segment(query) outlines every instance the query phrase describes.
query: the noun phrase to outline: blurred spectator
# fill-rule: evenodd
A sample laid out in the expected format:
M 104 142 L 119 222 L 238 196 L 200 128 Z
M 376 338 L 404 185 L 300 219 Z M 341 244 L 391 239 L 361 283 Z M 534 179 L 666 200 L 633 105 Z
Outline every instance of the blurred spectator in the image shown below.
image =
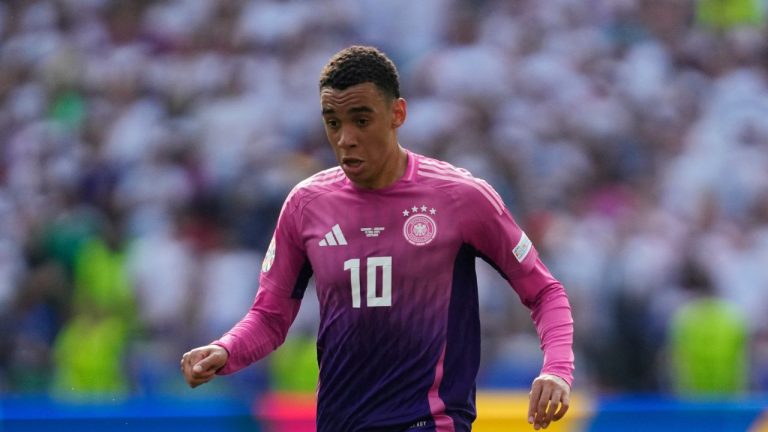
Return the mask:
M 316 391 L 319 371 L 316 358 L 315 337 L 311 332 L 295 332 L 276 352 L 269 355 L 270 389 L 277 392 L 312 393 Z
M 168 218 L 161 218 L 154 229 L 133 240 L 127 252 L 126 263 L 127 276 L 135 294 L 138 316 L 144 329 L 150 338 L 159 337 L 170 341 L 184 335 L 189 326 L 192 294 L 196 261 L 190 244 L 180 236 L 178 225 Z
M 103 218 L 98 210 L 82 202 L 71 192 L 65 190 L 62 194 L 57 214 L 43 227 L 40 241 L 46 255 L 57 262 L 72 276 L 75 271 L 76 259 L 83 245 L 98 235 Z
M 672 365 L 671 379 L 678 394 L 686 396 L 726 395 L 739 394 L 747 390 L 748 368 L 748 334 L 747 324 L 742 316 L 731 304 L 714 296 L 714 288 L 704 270 L 693 263 L 688 263 L 682 274 L 682 286 L 691 293 L 692 298 L 675 313 L 670 330 L 669 343 Z
M 128 276 L 126 253 L 126 242 L 123 236 L 123 227 L 118 220 L 111 216 L 101 225 L 99 235 L 88 240 L 80 249 L 75 259 L 73 306 L 76 311 L 84 311 L 93 308 L 98 309 L 103 314 L 119 317 L 128 325 L 134 320 L 135 306 L 135 295 Z
M 145 227 L 145 232 L 132 241 L 127 251 L 126 262 L 127 276 L 134 291 L 138 323 L 138 333 L 132 341 L 130 353 L 130 366 L 135 384 L 144 395 L 170 390 L 177 379 L 178 369 L 175 361 L 179 352 L 192 343 L 194 323 L 193 317 L 196 258 L 191 244 L 181 236 L 178 223 L 168 215 L 156 215 L 152 226 Z
M 759 25 L 763 23 L 764 9 L 766 5 L 758 0 L 698 0 L 696 3 L 696 17 L 698 22 L 711 28 L 719 30 L 727 30 L 740 25 Z
M 118 316 L 107 313 L 97 305 L 89 305 L 77 311 L 73 317 L 62 329 L 54 344 L 55 374 L 51 391 L 55 397 L 68 400 L 109 399 L 126 397 L 130 388 L 125 361 L 129 330 L 125 320 Z
M 258 282 L 263 257 L 258 253 L 242 248 L 232 229 L 222 228 L 216 246 L 203 255 L 199 264 L 199 285 L 200 295 L 196 320 L 198 334 L 206 341 L 212 341 L 231 328 L 233 322 L 239 321 L 243 314 L 242 305 L 252 303 Z
M 110 214 L 100 228 L 99 235 L 92 238 L 83 245 L 75 258 L 74 289 L 72 300 L 73 315 L 60 331 L 54 344 L 54 357 L 56 365 L 52 391 L 55 396 L 70 399 L 125 396 L 131 388 L 126 362 L 128 345 L 133 336 L 136 323 L 135 308 L 135 295 L 129 281 L 126 257 L 126 245 L 119 219 Z
M 68 275 L 60 264 L 49 260 L 44 262 L 38 254 L 30 260 L 31 266 L 25 279 L 21 284 L 16 303 L 10 315 L 11 329 L 5 334 L 12 337 L 8 368 L 9 374 L 8 385 L 12 391 L 23 393 L 43 393 L 47 391 L 51 382 L 51 372 L 55 365 L 52 351 L 52 347 L 61 327 L 68 315 L 68 302 L 71 292 Z

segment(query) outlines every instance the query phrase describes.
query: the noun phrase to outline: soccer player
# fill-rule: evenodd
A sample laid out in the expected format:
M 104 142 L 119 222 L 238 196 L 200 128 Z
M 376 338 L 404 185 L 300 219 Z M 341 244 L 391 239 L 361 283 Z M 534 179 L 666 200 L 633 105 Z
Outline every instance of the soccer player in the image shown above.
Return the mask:
M 480 328 L 475 260 L 479 256 L 496 268 L 529 308 L 544 351 L 542 374 L 533 381 L 527 420 L 538 430 L 563 417 L 568 408 L 573 366 L 572 338 L 573 326 L 568 298 L 561 284 L 547 271 L 532 243 L 515 222 L 499 196 L 488 183 L 453 165 L 410 152 L 399 145 L 397 130 L 406 120 L 406 102 L 400 96 L 397 70 L 391 60 L 374 47 L 351 46 L 334 55 L 320 74 L 320 101 L 325 130 L 339 166 L 321 172 L 298 184 L 286 199 L 262 266 L 259 290 L 247 315 L 219 340 L 183 354 L 180 366 L 189 385 L 194 388 L 218 375 L 230 374 L 266 356 L 281 344 L 298 311 L 309 278 L 314 275 L 321 311 L 316 347 L 320 373 L 317 394 L 317 431 L 467 431 L 475 418 L 475 384 L 480 358 Z

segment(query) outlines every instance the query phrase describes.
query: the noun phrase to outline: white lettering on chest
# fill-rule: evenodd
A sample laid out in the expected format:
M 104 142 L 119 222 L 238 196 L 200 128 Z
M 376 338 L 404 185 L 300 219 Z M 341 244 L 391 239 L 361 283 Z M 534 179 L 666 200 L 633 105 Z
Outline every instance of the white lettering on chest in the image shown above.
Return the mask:
M 365 233 L 366 237 L 379 237 L 380 233 L 386 228 L 382 227 L 362 227 L 364 228 L 360 228 L 360 231 Z

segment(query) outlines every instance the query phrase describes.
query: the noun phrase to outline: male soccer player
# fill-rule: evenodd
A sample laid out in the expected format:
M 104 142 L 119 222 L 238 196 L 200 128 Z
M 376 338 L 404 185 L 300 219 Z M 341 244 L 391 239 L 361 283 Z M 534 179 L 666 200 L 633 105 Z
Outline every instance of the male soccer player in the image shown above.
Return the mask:
M 192 388 L 212 379 L 217 374 L 230 374 L 266 356 L 282 343 L 297 312 L 309 278 L 314 275 L 321 309 L 317 345 L 320 373 L 317 394 L 317 427 L 319 431 L 469 431 L 475 416 L 475 382 L 480 358 L 480 329 L 475 259 L 481 256 L 505 277 L 531 312 L 544 352 L 542 373 L 532 384 L 528 417 L 535 429 L 547 427 L 550 422 L 561 418 L 568 408 L 573 366 L 572 339 L 573 327 L 569 302 L 561 284 L 549 274 L 528 237 L 522 232 L 493 188 L 461 168 L 402 149 L 396 132 L 406 119 L 406 102 L 400 96 L 397 70 L 389 58 L 373 47 L 352 46 L 337 53 L 323 69 L 320 80 L 320 100 L 325 129 L 339 166 L 321 172 L 296 185 L 285 201 L 264 261 L 258 293 L 247 315 L 219 340 L 184 354 L 180 366 Z

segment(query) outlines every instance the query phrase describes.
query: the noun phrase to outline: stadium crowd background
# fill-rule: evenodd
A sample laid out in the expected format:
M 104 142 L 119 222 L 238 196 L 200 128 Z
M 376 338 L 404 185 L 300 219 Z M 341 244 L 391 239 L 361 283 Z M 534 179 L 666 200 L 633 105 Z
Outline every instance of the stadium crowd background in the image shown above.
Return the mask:
M 400 134 L 404 147 L 461 165 L 494 185 L 570 295 L 576 324 L 577 385 L 581 391 L 674 391 L 670 329 L 681 306 L 693 298 L 692 289 L 709 290 L 738 311 L 745 338 L 744 382 L 732 390 L 768 391 L 768 35 L 764 21 L 765 5 L 756 1 L 622 0 L 365 0 L 289 1 L 9 0 L 0 3 L 0 393 L 48 393 L 63 396 L 179 393 L 185 391 L 177 360 L 185 350 L 214 339 L 243 316 L 255 293 L 262 256 L 284 197 L 297 181 L 333 163 L 319 117 L 317 81 L 321 67 L 336 50 L 353 43 L 377 45 L 397 62 L 410 115 Z M 526 312 L 508 286 L 487 267 L 480 266 L 484 354 L 479 382 L 482 387 L 526 387 L 541 365 L 538 341 Z M 299 346 L 285 360 L 261 363 L 235 376 L 212 382 L 213 390 L 250 396 L 270 385 L 291 360 L 312 374 Z M 288 342 L 312 340 L 318 314 L 315 296 L 309 291 Z M 293 366 L 281 375 L 297 375 Z

